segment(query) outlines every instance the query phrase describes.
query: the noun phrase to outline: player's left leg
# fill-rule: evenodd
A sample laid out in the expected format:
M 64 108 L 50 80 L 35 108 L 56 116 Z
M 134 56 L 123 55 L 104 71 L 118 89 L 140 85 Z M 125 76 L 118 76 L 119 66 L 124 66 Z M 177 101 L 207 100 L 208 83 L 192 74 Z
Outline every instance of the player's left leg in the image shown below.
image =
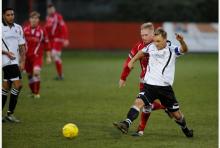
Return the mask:
M 193 137 L 193 130 L 188 128 L 188 125 L 187 127 L 186 121 L 183 114 L 180 112 L 180 110 L 173 112 L 171 112 L 171 113 L 175 119 L 175 121 L 181 128 L 186 137 Z
M 52 58 L 55 63 L 56 67 L 57 75 L 58 75 L 56 79 L 57 80 L 63 80 L 63 69 L 61 55 L 61 51 L 52 50 Z
M 150 87 L 152 86 L 146 85 L 144 89 L 144 90 L 141 91 L 135 101 L 133 106 L 132 106 L 127 114 L 127 118 L 124 121 L 120 122 L 114 122 L 113 125 L 119 129 L 123 133 L 127 134 L 128 132 L 128 130 L 133 121 L 138 117 L 140 110 L 144 105 L 151 105 L 151 103 L 155 100 L 153 99 L 157 97 L 154 96 L 154 93 L 152 93 L 154 88 Z
M 34 57 L 28 57 L 27 55 L 25 62 L 25 70 L 28 76 L 28 81 L 29 87 L 31 91 L 31 95 L 30 96 L 32 97 L 34 92 L 34 88 L 33 73 L 33 61 Z
M 160 100 L 163 105 L 167 108 L 170 113 L 174 118 L 176 123 L 180 126 L 184 134 L 188 137 L 193 137 L 193 130 L 189 129 L 186 123 L 186 121 L 183 115 L 180 111 L 179 109 L 179 105 L 178 101 L 177 101 L 173 90 L 171 86 L 167 87 L 161 87 L 161 89 L 159 89 L 161 95 L 160 96 Z
M 33 79 L 32 77 L 33 81 L 33 94 L 34 96 L 33 97 L 37 99 L 40 98 L 40 75 L 41 67 L 39 66 L 34 66 L 33 71 Z

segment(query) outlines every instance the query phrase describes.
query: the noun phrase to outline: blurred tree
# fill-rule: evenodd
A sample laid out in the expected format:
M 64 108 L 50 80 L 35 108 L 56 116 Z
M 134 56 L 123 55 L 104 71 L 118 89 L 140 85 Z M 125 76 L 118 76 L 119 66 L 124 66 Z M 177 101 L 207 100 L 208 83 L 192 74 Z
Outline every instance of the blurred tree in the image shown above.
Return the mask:
M 28 15 L 29 7 L 31 6 L 33 10 L 38 10 L 42 14 L 42 18 L 44 18 L 46 14 L 46 7 L 47 3 L 52 2 L 56 5 L 57 10 L 61 12 L 66 20 L 106 21 L 138 21 L 142 22 L 145 21 L 162 22 L 166 21 L 187 22 L 218 22 L 218 0 L 181 0 L 119 0 L 58 0 L 23 0 L 21 6 L 18 0 L 3 0 L 3 7 L 9 6 L 16 7 L 17 13 L 19 17 L 19 21 L 26 19 Z

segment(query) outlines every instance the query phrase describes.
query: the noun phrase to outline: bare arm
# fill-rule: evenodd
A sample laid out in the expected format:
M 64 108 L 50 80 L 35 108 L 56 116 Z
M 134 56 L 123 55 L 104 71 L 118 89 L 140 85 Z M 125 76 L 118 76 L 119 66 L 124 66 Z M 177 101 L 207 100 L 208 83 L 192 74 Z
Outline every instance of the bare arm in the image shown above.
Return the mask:
M 131 60 L 128 64 L 128 66 L 131 70 L 134 66 L 134 63 L 138 60 L 144 57 L 145 56 L 143 51 L 141 49 Z
M 178 34 L 174 34 L 176 35 L 176 38 L 179 42 L 181 46 L 180 52 L 183 53 L 184 53 L 188 52 L 188 48 L 184 40 L 182 35 Z
M 26 49 L 24 44 L 20 45 L 19 44 L 19 48 L 20 60 L 20 64 L 19 67 L 20 65 L 20 70 L 23 71 L 24 69 L 25 59 L 25 55 Z

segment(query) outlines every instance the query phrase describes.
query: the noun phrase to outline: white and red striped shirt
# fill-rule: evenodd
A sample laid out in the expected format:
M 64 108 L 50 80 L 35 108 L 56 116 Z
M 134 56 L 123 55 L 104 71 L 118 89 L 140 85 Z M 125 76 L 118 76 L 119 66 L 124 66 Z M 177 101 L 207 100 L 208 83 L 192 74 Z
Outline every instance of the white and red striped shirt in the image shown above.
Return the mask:
M 46 21 L 45 28 L 48 33 L 48 38 L 49 36 L 50 41 L 61 42 L 62 42 L 67 39 L 68 39 L 68 30 L 66 25 L 63 19 L 62 15 L 56 12 L 54 14 L 47 16 Z
M 42 27 L 38 25 L 37 27 L 33 28 L 29 25 L 25 27 L 24 28 L 24 34 L 26 41 L 26 45 L 27 49 L 26 56 L 29 57 L 35 55 L 39 56 L 43 56 L 43 51 L 45 47 L 46 50 L 50 50 L 50 45 L 47 33 Z

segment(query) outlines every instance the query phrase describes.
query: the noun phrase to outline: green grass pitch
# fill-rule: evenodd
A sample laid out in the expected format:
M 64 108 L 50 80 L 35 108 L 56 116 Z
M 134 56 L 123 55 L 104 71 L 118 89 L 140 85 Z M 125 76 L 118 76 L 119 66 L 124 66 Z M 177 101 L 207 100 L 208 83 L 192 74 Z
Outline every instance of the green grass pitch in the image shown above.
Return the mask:
M 119 89 L 118 82 L 124 60 L 127 56 L 127 53 L 114 53 L 106 52 L 102 53 L 92 52 L 64 52 L 63 58 L 65 77 L 65 81 L 57 81 L 53 80 L 55 73 L 54 65 L 45 65 L 42 72 L 42 76 L 41 99 L 34 99 L 28 97 L 29 92 L 26 75 L 23 75 L 23 82 L 24 86 L 19 99 L 15 115 L 23 122 L 18 124 L 4 123 L 2 131 L 3 148 L 126 148 L 189 148 L 216 148 L 218 145 L 218 54 L 188 54 L 178 59 L 176 65 L 176 72 L 174 85 L 173 87 L 180 104 L 181 109 L 185 116 L 189 126 L 193 128 L 195 136 L 191 139 L 186 138 L 176 124 L 161 110 L 153 112 L 150 118 L 148 126 L 143 137 L 136 138 L 129 136 L 136 129 L 139 119 L 135 121 L 130 130 L 128 135 L 123 135 L 111 125 L 114 121 L 118 121 L 124 119 L 138 92 L 138 79 L 140 70 L 137 62 L 135 68 L 128 79 L 126 87 Z M 79 135 L 76 139 L 70 140 L 63 137 L 61 132 L 63 125 L 70 122 L 77 124 L 79 128 Z M 7 105 L 3 111 L 5 113 Z

